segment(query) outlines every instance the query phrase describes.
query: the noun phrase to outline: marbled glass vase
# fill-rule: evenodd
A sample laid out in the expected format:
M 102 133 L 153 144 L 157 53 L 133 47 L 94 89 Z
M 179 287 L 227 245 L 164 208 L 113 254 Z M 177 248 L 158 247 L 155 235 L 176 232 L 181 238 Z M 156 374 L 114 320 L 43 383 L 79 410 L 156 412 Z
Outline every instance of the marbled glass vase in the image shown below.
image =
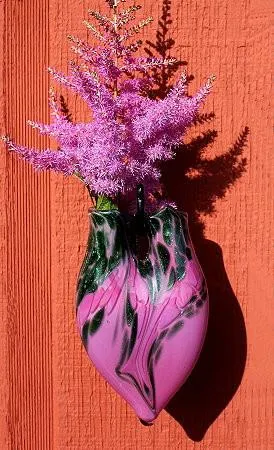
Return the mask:
M 79 276 L 77 292 L 77 323 L 82 340 L 89 357 L 101 374 L 112 386 L 133 408 L 140 419 L 145 422 L 153 421 L 188 377 L 196 362 L 202 347 L 206 332 L 208 317 L 208 297 L 206 283 L 189 235 L 187 214 L 178 212 L 173 207 L 164 207 L 154 214 L 145 218 L 145 231 L 148 244 L 146 252 L 142 257 L 138 256 L 134 224 L 133 218 L 125 215 L 116 210 L 102 211 L 92 209 L 89 214 L 90 220 L 90 231 L 86 253 Z

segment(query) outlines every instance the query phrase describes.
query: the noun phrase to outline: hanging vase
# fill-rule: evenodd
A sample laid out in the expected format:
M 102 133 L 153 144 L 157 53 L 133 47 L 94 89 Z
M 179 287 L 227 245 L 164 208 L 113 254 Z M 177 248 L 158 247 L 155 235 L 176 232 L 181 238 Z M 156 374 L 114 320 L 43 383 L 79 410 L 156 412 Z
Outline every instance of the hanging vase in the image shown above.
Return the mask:
M 130 217 L 117 210 L 100 211 L 95 209 L 89 210 L 90 230 L 87 249 L 78 280 L 77 295 L 77 323 L 81 338 L 89 357 L 101 374 L 112 386 L 133 408 L 140 420 L 147 423 L 153 421 L 188 377 L 196 362 L 202 347 L 206 331 L 208 318 L 208 297 L 206 283 L 189 235 L 187 213 L 180 213 L 172 207 L 166 206 L 150 216 L 140 213 Z M 142 255 L 138 254 L 138 246 L 143 238 L 147 240 L 147 246 Z

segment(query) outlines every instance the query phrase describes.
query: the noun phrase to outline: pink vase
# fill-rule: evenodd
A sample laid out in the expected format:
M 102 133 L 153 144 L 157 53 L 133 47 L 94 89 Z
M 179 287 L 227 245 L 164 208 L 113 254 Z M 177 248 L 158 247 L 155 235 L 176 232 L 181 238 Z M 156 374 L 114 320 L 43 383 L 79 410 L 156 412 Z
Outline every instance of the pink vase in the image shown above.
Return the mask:
M 173 207 L 164 207 L 156 213 L 146 217 L 145 226 L 148 243 L 148 250 L 142 258 L 136 254 L 135 235 L 136 230 L 132 231 L 132 218 L 121 214 L 118 210 L 100 211 L 94 209 L 89 212 L 91 225 L 86 253 L 78 280 L 77 295 L 77 323 L 82 340 L 89 357 L 101 374 L 112 386 L 132 407 L 143 422 L 152 422 L 188 377 L 196 362 L 202 347 L 206 332 L 208 317 L 208 297 L 206 283 L 189 236 L 187 214 L 178 212 Z

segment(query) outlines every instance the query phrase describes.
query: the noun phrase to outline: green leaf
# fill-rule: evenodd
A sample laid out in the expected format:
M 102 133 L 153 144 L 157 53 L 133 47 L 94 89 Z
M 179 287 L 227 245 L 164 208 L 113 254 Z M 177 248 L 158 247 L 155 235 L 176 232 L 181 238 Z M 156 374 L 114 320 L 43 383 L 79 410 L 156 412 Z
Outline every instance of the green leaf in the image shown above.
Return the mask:
M 97 210 L 113 210 L 117 209 L 117 205 L 109 198 L 105 196 L 100 196 L 102 195 L 98 196 L 96 207 Z
M 175 335 L 184 325 L 184 321 L 182 320 L 174 324 L 168 333 L 168 338 L 169 338 Z
M 160 261 L 161 267 L 165 274 L 167 270 L 170 263 L 170 255 L 168 250 L 165 246 L 160 243 L 157 244 L 157 249 Z
M 96 333 L 100 327 L 102 323 L 104 317 L 105 309 L 103 308 L 96 313 L 90 323 L 89 328 L 89 334 L 92 335 Z
M 87 348 L 88 338 L 88 332 L 90 324 L 90 322 L 88 321 L 86 321 L 82 329 L 82 338 L 85 348 Z
M 143 277 L 151 276 L 153 272 L 153 268 L 151 262 L 147 257 L 145 260 L 138 260 L 138 268 L 141 275 Z
M 130 339 L 128 351 L 128 358 L 129 358 L 132 352 L 135 345 L 137 336 L 138 328 L 138 317 L 137 313 L 135 313 L 133 319 L 131 334 Z
M 132 326 L 133 321 L 135 313 L 130 301 L 130 298 L 127 298 L 126 305 L 126 319 L 128 326 Z
M 174 268 L 172 268 L 170 272 L 170 275 L 168 285 L 168 289 L 171 289 L 173 286 L 176 280 L 176 274 Z

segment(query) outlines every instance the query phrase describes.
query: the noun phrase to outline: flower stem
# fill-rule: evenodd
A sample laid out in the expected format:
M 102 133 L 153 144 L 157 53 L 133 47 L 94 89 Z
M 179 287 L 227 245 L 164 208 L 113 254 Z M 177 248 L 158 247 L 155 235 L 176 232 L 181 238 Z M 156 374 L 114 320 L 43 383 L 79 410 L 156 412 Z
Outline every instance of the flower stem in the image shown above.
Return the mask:
M 118 9 L 117 0 L 114 1 L 113 10 L 114 13 L 113 18 L 115 35 L 117 36 L 118 29 L 117 20 L 117 15 Z M 118 84 L 117 77 L 114 81 L 114 97 L 117 97 L 118 93 Z M 115 61 L 115 65 L 118 66 L 118 59 L 117 50 L 116 52 Z
M 81 176 L 76 172 L 75 171 L 73 175 L 83 183 L 86 187 L 89 193 L 93 206 L 95 207 L 97 202 L 97 196 L 95 195 L 94 194 L 91 189 L 89 185 L 85 183 L 85 182 Z

